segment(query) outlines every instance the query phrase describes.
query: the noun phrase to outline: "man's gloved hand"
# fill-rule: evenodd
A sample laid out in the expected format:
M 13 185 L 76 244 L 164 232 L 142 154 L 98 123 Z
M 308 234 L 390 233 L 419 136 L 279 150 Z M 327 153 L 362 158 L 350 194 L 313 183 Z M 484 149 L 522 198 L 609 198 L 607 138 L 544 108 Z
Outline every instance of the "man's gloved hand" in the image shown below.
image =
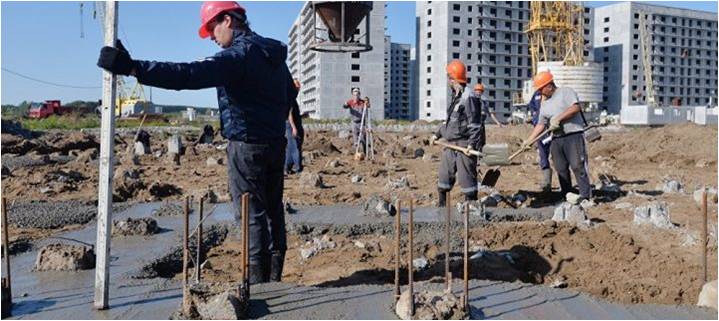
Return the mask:
M 467 156 L 472 156 L 471 151 L 473 150 L 472 145 L 468 145 L 466 149 L 464 150 L 464 154 Z
M 435 144 L 435 141 L 439 139 L 440 138 L 436 136 L 438 135 L 433 135 L 430 137 L 429 144 L 430 146 Z
M 520 148 L 522 149 L 520 150 L 526 150 L 531 148 L 532 142 L 530 139 L 525 139 L 527 140 L 524 140 Z
M 550 131 L 554 131 L 560 128 L 560 121 L 558 114 L 550 119 L 550 124 L 549 129 Z
M 135 62 L 131 58 L 129 53 L 122 44 L 119 38 L 116 42 L 116 47 L 104 46 L 101 50 L 97 65 L 102 68 L 112 73 L 126 76 L 131 74 L 135 66 Z

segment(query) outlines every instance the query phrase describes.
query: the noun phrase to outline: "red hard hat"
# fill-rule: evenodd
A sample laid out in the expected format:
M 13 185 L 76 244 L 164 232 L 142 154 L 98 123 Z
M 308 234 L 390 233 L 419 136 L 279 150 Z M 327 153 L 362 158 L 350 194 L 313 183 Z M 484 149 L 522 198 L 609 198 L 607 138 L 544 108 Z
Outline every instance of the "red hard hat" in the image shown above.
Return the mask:
M 211 32 L 210 30 L 207 30 L 208 24 L 212 21 L 219 15 L 225 12 L 235 10 L 241 13 L 245 14 L 245 9 L 236 2 L 232 1 L 205 1 L 202 5 L 200 14 L 201 18 L 201 25 L 199 29 L 199 34 L 200 38 L 206 38 L 210 36 Z
M 482 91 L 482 93 L 485 89 L 484 85 L 480 83 L 474 86 L 474 88 L 475 91 Z

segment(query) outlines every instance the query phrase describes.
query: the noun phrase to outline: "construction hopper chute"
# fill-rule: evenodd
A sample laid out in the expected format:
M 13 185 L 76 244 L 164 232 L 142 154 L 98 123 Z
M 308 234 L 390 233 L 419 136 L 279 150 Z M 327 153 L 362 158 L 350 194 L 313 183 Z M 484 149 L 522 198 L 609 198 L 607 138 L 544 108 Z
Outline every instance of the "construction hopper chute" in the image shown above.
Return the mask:
M 319 19 L 324 27 L 315 22 L 315 35 L 313 43 L 310 47 L 312 50 L 330 52 L 355 52 L 368 51 L 372 49 L 369 43 L 369 15 L 373 7 L 372 1 L 346 1 L 342 2 L 324 1 L 315 1 L 311 3 L 314 11 L 315 18 L 319 17 Z M 361 29 L 360 24 L 364 20 L 366 25 Z

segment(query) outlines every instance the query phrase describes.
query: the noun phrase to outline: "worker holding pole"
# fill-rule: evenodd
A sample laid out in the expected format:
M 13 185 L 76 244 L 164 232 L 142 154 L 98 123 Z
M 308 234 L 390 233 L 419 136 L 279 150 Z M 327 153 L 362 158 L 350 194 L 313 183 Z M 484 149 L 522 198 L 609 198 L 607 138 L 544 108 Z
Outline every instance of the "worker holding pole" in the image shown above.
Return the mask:
M 536 147 L 539 159 L 539 164 L 543 177 L 542 181 L 540 185 L 541 189 L 545 194 L 551 192 L 552 171 L 549 160 L 551 140 L 545 140 L 549 135 L 544 135 L 546 136 L 536 142 Z M 532 96 L 528 105 L 528 107 L 531 113 L 532 117 L 531 121 L 533 126 L 537 125 L 539 121 L 539 115 L 543 98 L 541 93 L 538 89 Z
M 229 185 L 236 214 L 241 210 L 240 198 L 243 193 L 249 193 L 249 283 L 259 283 L 280 279 L 286 250 L 286 237 L 284 213 L 282 205 L 285 150 L 285 125 L 291 104 L 298 94 L 286 63 L 287 47 L 279 41 L 263 37 L 252 31 L 247 20 L 245 9 L 235 2 L 208 1 L 203 3 L 200 11 L 201 23 L 198 34 L 202 38 L 210 38 L 223 49 L 218 53 L 206 59 L 189 63 L 176 63 L 134 60 L 119 42 L 117 48 L 103 46 L 97 65 L 116 74 L 135 76 L 141 84 L 176 90 L 217 87 L 222 136 L 230 141 L 227 148 Z
M 360 147 L 360 152 L 354 157 L 358 160 L 364 159 L 366 153 L 366 135 L 365 130 L 366 126 L 363 122 L 370 118 L 364 114 L 368 113 L 370 108 L 369 99 L 362 99 L 360 89 L 355 86 L 352 90 L 352 98 L 347 101 L 342 108 L 349 109 L 351 118 L 352 126 L 353 143 L 356 147 L 358 143 Z
M 480 151 L 485 144 L 484 127 L 482 120 L 482 111 L 477 99 L 472 98 L 473 94 L 469 90 L 465 90 L 467 85 L 466 66 L 459 60 L 453 60 L 447 66 L 448 83 L 451 90 L 451 102 L 448 107 L 446 119 L 430 140 L 430 144 L 434 144 L 434 141 L 443 138 L 454 145 L 466 147 L 465 153 L 447 148 L 443 150 L 440 162 L 438 185 L 439 200 L 437 204 L 441 207 L 445 207 L 447 203 L 447 194 L 457 180 L 465 197 L 465 201 L 476 201 L 478 196 L 477 179 L 477 156 L 470 154 L 471 150 Z
M 592 199 L 591 188 L 588 173 L 588 158 L 584 136 L 584 129 L 578 97 L 574 90 L 566 87 L 558 88 L 554 82 L 553 76 L 550 71 L 538 72 L 534 79 L 534 87 L 546 98 L 542 103 L 538 121 L 533 131 L 524 143 L 522 148 L 529 148 L 529 143 L 547 128 L 552 132 L 552 140 L 550 151 L 555 169 L 558 174 L 561 190 L 564 196 L 571 191 L 572 187 L 570 172 L 570 167 L 578 183 L 580 197 L 579 202 Z

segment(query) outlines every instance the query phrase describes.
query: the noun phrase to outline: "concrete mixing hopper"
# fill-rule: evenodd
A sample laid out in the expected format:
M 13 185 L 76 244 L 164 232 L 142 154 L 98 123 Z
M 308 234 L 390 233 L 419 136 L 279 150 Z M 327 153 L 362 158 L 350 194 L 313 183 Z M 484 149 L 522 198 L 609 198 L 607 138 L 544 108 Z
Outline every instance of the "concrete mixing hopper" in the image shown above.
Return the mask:
M 345 1 L 341 2 L 327 1 L 315 1 L 311 3 L 314 17 L 314 35 L 312 43 L 310 45 L 310 49 L 317 51 L 328 52 L 361 52 L 373 50 L 370 44 L 369 33 L 370 14 L 373 6 L 372 1 Z M 359 25 L 364 21 L 363 27 Z

